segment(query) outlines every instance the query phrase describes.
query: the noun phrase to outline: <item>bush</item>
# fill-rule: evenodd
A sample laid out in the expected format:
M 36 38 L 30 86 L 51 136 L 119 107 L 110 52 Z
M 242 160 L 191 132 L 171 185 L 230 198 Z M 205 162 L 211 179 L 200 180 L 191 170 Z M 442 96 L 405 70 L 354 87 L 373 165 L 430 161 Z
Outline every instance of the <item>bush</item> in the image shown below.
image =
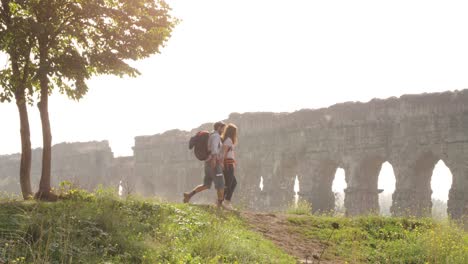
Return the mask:
M 296 205 L 293 203 L 289 205 L 287 211 L 285 212 L 289 214 L 302 215 L 311 215 L 312 213 L 312 204 L 309 202 L 305 200 L 301 199 L 299 199 Z

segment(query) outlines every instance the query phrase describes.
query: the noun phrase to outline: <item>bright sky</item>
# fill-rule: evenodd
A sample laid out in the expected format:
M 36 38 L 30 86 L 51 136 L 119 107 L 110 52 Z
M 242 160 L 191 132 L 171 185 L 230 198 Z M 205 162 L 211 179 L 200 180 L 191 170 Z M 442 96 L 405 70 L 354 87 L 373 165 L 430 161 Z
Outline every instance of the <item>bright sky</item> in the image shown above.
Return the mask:
M 367 101 L 375 97 L 384 98 L 410 93 L 435 92 L 468 88 L 468 1 L 382 1 L 240 0 L 232 1 L 210 0 L 168 0 L 176 16 L 182 19 L 162 53 L 134 64 L 143 74 L 135 79 L 104 76 L 90 80 L 90 93 L 78 104 L 54 93 L 51 99 L 50 114 L 54 143 L 108 139 L 116 156 L 131 155 L 135 136 L 156 134 L 175 128 L 188 130 L 203 123 L 227 118 L 230 112 L 263 111 L 293 111 L 305 108 L 319 108 L 346 101 Z M 18 116 L 15 104 L 0 104 L 1 127 L 0 134 L 0 154 L 20 152 L 20 145 Z M 41 131 L 38 111 L 34 108 L 30 112 L 33 147 L 41 147 Z

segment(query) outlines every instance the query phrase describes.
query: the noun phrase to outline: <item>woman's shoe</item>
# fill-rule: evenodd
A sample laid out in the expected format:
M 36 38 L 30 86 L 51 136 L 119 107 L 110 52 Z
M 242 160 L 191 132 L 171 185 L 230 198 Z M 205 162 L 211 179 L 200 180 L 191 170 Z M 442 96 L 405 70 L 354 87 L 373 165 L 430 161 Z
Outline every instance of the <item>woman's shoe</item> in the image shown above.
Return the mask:
M 234 209 L 230 201 L 226 200 L 225 200 L 223 204 L 224 208 L 230 210 L 234 210 Z

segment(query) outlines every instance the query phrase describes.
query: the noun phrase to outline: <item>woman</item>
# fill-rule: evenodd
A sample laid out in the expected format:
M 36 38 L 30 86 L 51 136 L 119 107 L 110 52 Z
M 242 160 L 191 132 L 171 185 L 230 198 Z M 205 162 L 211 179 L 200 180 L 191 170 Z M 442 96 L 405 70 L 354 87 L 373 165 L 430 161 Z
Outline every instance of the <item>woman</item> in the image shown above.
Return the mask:
M 233 209 L 231 203 L 231 199 L 235 188 L 237 183 L 234 173 L 235 169 L 235 155 L 234 148 L 237 144 L 237 128 L 234 124 L 230 123 L 226 127 L 222 136 L 221 137 L 223 144 L 224 169 L 225 185 L 224 200 L 225 198 L 224 206 L 229 209 Z

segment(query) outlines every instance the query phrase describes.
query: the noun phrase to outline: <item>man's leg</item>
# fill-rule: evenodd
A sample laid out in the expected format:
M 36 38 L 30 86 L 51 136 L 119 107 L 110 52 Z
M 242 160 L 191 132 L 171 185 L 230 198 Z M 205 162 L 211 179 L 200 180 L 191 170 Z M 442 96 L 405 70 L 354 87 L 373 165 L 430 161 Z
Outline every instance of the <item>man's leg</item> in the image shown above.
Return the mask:
M 224 188 L 220 188 L 222 189 L 217 189 L 217 200 L 218 198 L 217 205 L 219 207 L 221 207 L 224 199 Z
M 188 203 L 190 200 L 195 194 L 203 191 L 209 189 L 209 187 L 203 184 L 196 186 L 190 193 L 186 192 L 184 193 L 184 197 L 183 201 L 184 203 Z
M 199 185 L 193 189 L 190 193 L 187 193 L 187 192 L 183 194 L 184 198 L 183 201 L 184 203 L 188 203 L 193 195 L 195 195 L 195 194 L 208 189 L 211 187 L 213 180 L 211 176 L 210 164 L 206 162 L 205 163 L 205 175 L 203 180 L 203 184 Z
M 222 206 L 222 203 L 224 199 L 224 194 L 225 182 L 222 167 L 221 169 L 221 165 L 217 164 L 213 174 L 214 175 L 213 179 L 217 193 L 217 206 L 220 207 Z

